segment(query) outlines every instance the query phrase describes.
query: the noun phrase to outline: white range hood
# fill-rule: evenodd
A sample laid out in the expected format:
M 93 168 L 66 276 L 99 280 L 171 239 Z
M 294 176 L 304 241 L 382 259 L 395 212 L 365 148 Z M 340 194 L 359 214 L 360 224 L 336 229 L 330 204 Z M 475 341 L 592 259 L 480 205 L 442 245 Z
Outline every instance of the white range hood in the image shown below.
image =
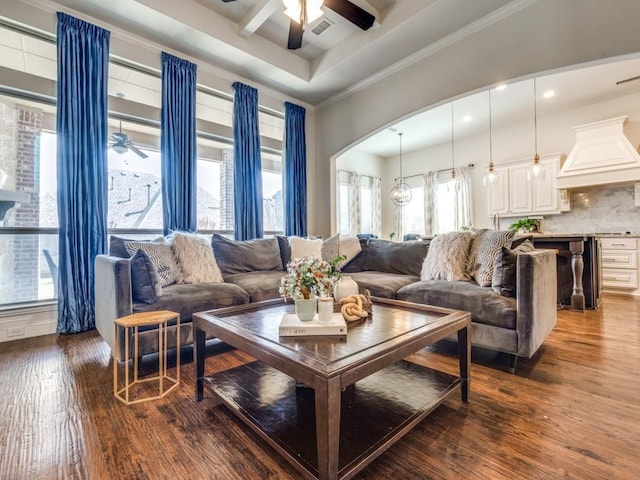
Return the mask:
M 640 181 L 640 155 L 624 133 L 624 127 L 627 117 L 624 116 L 574 127 L 576 134 L 576 143 L 564 163 L 557 176 L 557 189 L 565 189 L 628 182 Z

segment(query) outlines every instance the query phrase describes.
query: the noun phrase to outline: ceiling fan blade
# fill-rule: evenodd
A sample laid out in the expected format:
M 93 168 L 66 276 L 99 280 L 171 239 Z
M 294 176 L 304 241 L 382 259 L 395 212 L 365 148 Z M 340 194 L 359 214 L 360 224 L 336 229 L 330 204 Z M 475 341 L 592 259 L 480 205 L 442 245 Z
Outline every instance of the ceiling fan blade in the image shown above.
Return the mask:
M 347 0 L 325 0 L 323 5 L 337 13 L 363 30 L 367 30 L 375 23 L 375 16 L 374 16 L 365 10 Z
M 129 143 L 128 148 L 139 156 L 144 159 L 149 157 L 148 156 L 148 155 L 143 152 L 136 147 L 130 144 Z
M 288 43 L 287 48 L 291 50 L 295 50 L 300 48 L 302 44 L 303 26 L 297 22 L 291 19 L 290 24 Z

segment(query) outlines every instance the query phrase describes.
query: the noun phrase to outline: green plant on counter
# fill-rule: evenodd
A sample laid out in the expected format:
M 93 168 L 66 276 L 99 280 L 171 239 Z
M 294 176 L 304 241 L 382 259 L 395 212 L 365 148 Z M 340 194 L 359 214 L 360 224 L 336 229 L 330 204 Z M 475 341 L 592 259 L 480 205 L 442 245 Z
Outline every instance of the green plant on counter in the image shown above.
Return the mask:
M 395 232 L 390 232 L 389 237 L 391 242 L 392 241 L 393 241 L 395 236 Z
M 524 219 L 520 219 L 515 222 L 509 226 L 509 229 L 521 233 L 538 232 L 540 228 L 540 220 L 533 218 L 528 218 Z

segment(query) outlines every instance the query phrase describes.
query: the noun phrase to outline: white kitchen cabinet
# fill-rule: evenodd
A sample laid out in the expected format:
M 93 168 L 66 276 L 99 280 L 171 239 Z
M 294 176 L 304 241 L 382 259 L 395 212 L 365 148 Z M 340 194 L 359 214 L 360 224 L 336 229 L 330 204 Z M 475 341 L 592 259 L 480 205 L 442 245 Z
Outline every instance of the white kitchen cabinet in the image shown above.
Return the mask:
M 605 291 L 621 293 L 630 293 L 636 295 L 640 294 L 638 290 L 639 282 L 638 257 L 639 253 L 638 249 L 639 245 L 638 239 L 626 237 L 606 237 L 601 239 L 601 248 L 602 282 Z
M 540 160 L 542 167 L 540 176 L 532 177 L 528 174 L 531 166 L 531 161 L 522 161 L 515 163 L 511 163 L 495 169 L 496 181 L 488 186 L 488 205 L 489 215 L 498 214 L 504 216 L 525 216 L 560 213 L 559 193 L 556 188 L 556 176 L 560 166 L 561 154 L 545 155 Z
M 488 198 L 488 206 L 490 214 L 495 214 L 504 215 L 509 213 L 509 206 L 508 169 L 495 169 L 495 177 L 493 183 L 488 184 L 487 188 Z

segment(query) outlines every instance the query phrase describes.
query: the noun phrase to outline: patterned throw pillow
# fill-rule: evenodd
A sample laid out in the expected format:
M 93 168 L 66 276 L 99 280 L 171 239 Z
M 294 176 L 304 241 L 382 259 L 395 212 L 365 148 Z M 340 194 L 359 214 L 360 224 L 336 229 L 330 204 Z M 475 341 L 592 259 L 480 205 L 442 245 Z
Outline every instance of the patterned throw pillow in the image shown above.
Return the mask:
M 221 272 L 218 266 L 211 246 L 208 240 L 204 237 L 195 234 L 183 232 L 173 232 L 171 236 L 173 240 L 175 258 L 182 272 L 184 283 L 194 284 L 207 282 L 216 283 L 223 283 L 223 278 Z
M 423 263 L 421 274 L 421 280 L 430 280 L 435 279 L 450 280 L 459 280 L 463 281 L 469 279 L 466 270 L 470 246 L 474 233 L 466 231 L 464 232 L 454 232 L 438 235 L 431 240 L 428 251 Z
M 161 286 L 166 286 L 181 281 L 181 273 L 173 254 L 173 250 L 171 245 L 158 243 L 130 241 L 125 243 L 125 247 L 130 255 L 134 255 L 138 249 L 143 250 L 149 257 L 156 268 L 161 280 Z
M 470 256 L 472 265 L 468 265 L 467 274 L 475 279 L 479 286 L 491 286 L 495 260 L 502 247 L 510 247 L 515 232 L 511 230 L 483 230 L 477 234 L 473 241 L 472 250 Z

